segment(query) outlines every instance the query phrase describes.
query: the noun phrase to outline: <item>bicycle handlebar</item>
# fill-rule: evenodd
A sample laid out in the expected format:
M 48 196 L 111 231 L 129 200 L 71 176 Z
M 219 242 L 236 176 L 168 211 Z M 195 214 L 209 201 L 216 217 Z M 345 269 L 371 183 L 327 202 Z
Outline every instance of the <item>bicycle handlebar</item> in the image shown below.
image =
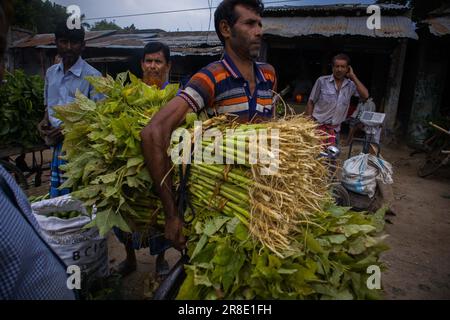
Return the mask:
M 449 135 L 450 135 L 450 130 L 447 130 L 431 122 L 429 122 L 430 125 L 440 131 Z

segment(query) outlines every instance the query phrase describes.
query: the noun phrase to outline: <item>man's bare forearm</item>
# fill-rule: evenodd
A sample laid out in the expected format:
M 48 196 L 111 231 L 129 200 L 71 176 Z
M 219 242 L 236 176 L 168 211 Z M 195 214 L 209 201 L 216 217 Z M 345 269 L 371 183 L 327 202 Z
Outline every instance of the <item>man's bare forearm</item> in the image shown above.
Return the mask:
M 365 101 L 369 98 L 369 94 L 368 90 L 360 80 L 355 76 L 353 76 L 355 77 L 351 80 L 355 83 L 356 87 L 361 99 L 364 101 Z
M 168 150 L 172 133 L 184 120 L 185 116 L 189 109 L 179 97 L 172 101 L 158 113 L 153 117 L 149 125 L 147 125 L 141 133 L 142 145 L 142 149 L 147 168 L 149 172 L 157 192 L 160 197 L 166 217 L 173 217 L 177 215 L 177 211 L 175 201 L 175 196 L 172 189 L 173 184 L 171 171 L 172 165 L 168 154 Z
M 306 116 L 311 117 L 312 117 L 312 114 L 314 109 L 314 105 L 312 101 L 313 100 L 308 100 L 306 109 L 305 114 Z
M 141 131 L 142 149 L 146 164 L 156 190 L 161 200 L 165 216 L 165 237 L 172 242 L 173 246 L 179 250 L 184 249 L 186 240 L 182 232 L 183 224 L 183 219 L 178 214 L 176 206 L 175 197 L 172 187 L 171 162 L 167 152 L 169 147 L 172 133 L 184 120 L 187 113 L 190 109 L 186 101 L 178 96 L 170 101 L 167 105 L 154 116 L 149 124 Z
M 168 173 L 170 169 L 170 159 L 167 154 L 167 150 L 170 142 L 170 132 L 169 132 L 161 126 L 155 127 L 156 126 L 145 128 L 142 134 L 142 149 L 147 168 L 154 184 L 155 189 L 160 197 L 166 217 L 171 217 L 176 215 L 175 197 L 172 188 L 172 175 Z

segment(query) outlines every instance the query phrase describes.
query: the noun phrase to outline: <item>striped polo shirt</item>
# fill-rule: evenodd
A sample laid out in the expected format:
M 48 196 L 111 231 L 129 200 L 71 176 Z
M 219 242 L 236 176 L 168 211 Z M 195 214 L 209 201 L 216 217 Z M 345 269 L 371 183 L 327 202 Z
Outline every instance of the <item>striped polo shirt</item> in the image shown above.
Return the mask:
M 185 100 L 196 113 L 205 109 L 209 116 L 213 116 L 226 113 L 236 114 L 243 120 L 249 121 L 253 119 L 256 114 L 259 117 L 271 117 L 274 112 L 274 108 L 272 107 L 274 91 L 276 91 L 276 76 L 274 68 L 268 64 L 255 62 L 254 65 L 256 77 L 256 84 L 255 91 L 251 94 L 248 81 L 244 79 L 238 69 L 229 56 L 225 54 L 223 59 L 212 63 L 202 69 L 191 78 L 184 89 L 178 95 Z

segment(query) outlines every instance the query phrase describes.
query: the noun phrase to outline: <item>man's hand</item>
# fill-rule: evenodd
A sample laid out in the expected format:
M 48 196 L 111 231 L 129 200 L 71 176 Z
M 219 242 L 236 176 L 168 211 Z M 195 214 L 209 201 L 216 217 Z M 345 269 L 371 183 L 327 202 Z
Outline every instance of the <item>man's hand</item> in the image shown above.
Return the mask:
M 47 131 L 48 135 L 49 138 L 54 139 L 62 138 L 63 137 L 62 130 L 60 128 L 56 128 L 52 127 L 53 128 L 49 128 L 51 129 Z
M 309 119 L 312 120 L 313 120 L 312 113 L 313 115 L 314 105 L 314 104 L 312 100 L 308 100 L 307 105 L 304 116 Z
M 165 227 L 165 238 L 171 241 L 173 245 L 176 249 L 180 251 L 184 249 L 185 247 L 186 240 L 182 232 L 183 228 L 183 221 L 180 217 L 176 216 L 172 216 L 174 217 L 170 217 L 166 218 Z
M 346 77 L 355 83 L 356 87 L 357 90 L 362 101 L 367 101 L 367 100 L 369 97 L 369 93 L 367 89 L 364 85 L 357 77 L 354 72 L 352 67 L 350 66 L 348 66 L 348 72 L 346 75 Z
M 355 80 L 356 76 L 354 72 L 352 67 L 350 66 L 348 66 L 348 74 L 347 72 L 346 77 L 353 81 Z
M 60 128 L 56 128 L 50 127 L 51 128 L 47 130 L 47 136 L 45 137 L 45 141 L 47 145 L 52 146 L 58 145 L 60 143 L 64 140 L 64 137 Z
M 45 138 L 48 134 L 49 124 L 47 119 L 45 118 L 41 121 L 40 121 L 37 127 L 39 133 L 41 137 L 41 138 Z

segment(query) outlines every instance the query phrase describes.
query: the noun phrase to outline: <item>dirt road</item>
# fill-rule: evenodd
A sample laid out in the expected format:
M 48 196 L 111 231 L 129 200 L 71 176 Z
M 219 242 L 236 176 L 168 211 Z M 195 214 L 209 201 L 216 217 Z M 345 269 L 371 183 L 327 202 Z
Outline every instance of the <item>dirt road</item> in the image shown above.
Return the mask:
M 387 241 L 391 249 L 382 256 L 389 269 L 381 276 L 386 299 L 450 299 L 450 169 L 442 170 L 434 176 L 424 179 L 417 176 L 416 171 L 424 155 L 409 156 L 410 150 L 403 146 L 385 149 L 385 158 L 393 164 L 395 169 L 395 183 L 393 187 L 398 211 L 397 217 L 387 217 L 393 224 L 386 224 L 386 232 L 390 235 Z

